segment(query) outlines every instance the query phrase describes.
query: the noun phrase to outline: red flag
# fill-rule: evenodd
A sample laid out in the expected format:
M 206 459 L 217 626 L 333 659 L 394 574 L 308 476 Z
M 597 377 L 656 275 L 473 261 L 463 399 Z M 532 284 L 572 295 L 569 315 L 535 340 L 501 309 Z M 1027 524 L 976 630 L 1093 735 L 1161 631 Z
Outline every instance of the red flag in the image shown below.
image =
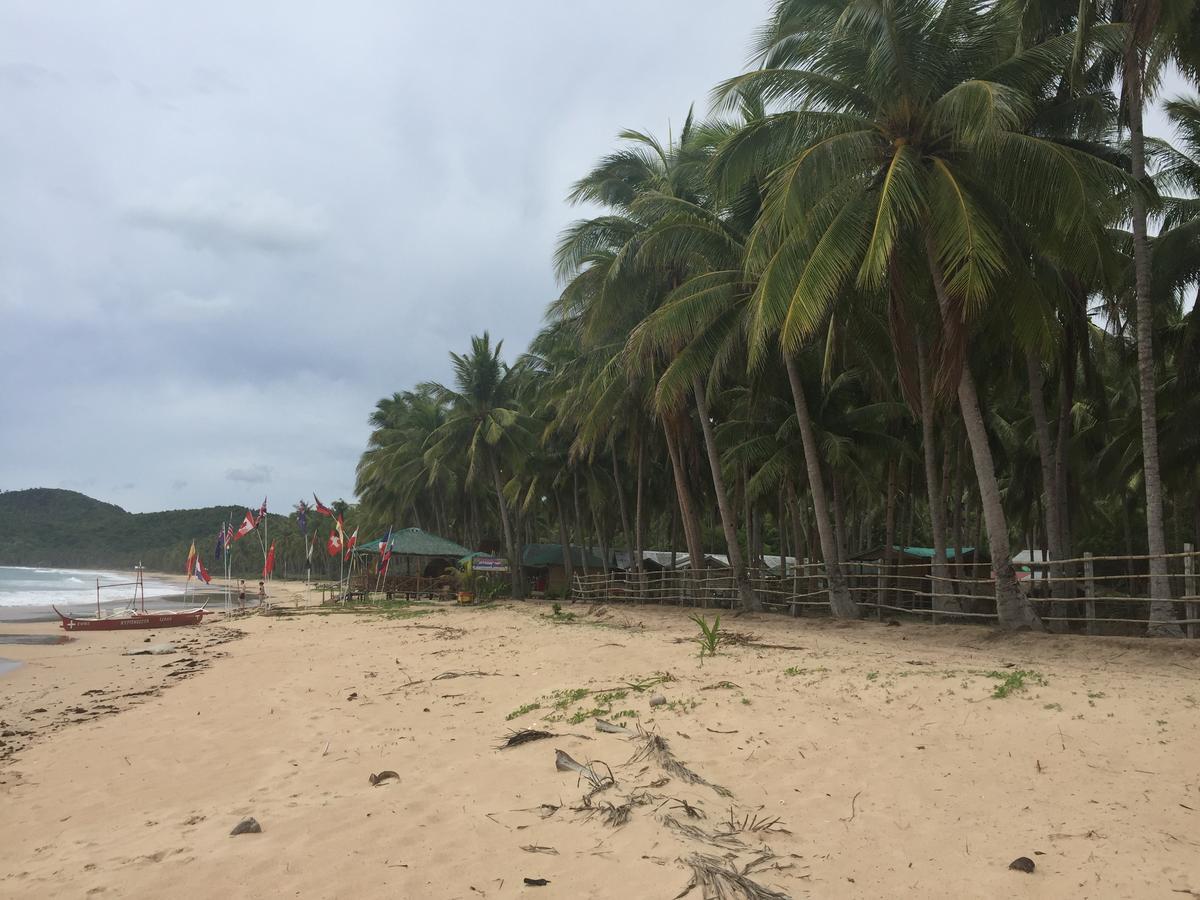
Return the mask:
M 189 578 L 193 575 L 194 564 L 197 558 L 196 550 L 194 541 L 193 541 L 187 555 L 187 560 L 185 564 L 185 573 Z
M 357 541 L 357 536 L 358 530 L 357 527 L 346 543 L 345 548 L 345 559 L 349 559 L 351 552 Z
M 323 505 L 314 492 L 315 509 L 317 513 L 332 517 L 334 512 L 329 508 Z
M 378 567 L 378 571 L 386 578 L 387 570 L 389 566 L 392 553 L 391 544 L 391 540 L 392 532 L 390 527 L 388 533 L 380 544 L 379 550 L 380 556 Z
M 344 524 L 342 515 L 338 514 L 336 522 L 336 528 L 339 538 L 339 542 L 344 542 L 345 538 L 344 531 Z
M 263 570 L 263 578 L 267 578 L 273 571 L 275 558 L 275 544 L 272 540 L 265 562 Z
M 196 555 L 194 563 L 194 570 L 190 573 L 207 584 L 211 582 L 211 577 L 206 569 L 198 555 Z
M 248 510 L 242 524 L 237 531 L 234 537 L 235 541 L 247 535 L 256 527 L 256 523 L 253 512 Z
M 341 549 L 341 539 L 336 530 L 331 530 L 329 538 L 327 542 L 327 551 L 330 556 L 337 555 Z

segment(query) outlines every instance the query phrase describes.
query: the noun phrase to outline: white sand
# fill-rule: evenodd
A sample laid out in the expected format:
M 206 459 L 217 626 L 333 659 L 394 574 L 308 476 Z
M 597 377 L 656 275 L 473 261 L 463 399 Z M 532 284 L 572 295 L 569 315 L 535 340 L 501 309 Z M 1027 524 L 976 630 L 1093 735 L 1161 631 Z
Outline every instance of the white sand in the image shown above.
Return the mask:
M 733 645 L 699 666 L 690 623 L 679 609 L 612 608 L 573 624 L 552 624 L 543 605 L 509 604 L 493 609 L 446 608 L 412 619 L 344 614 L 244 619 L 230 625 L 245 636 L 204 648 L 228 626 L 216 622 L 153 636 L 195 643 L 184 656 L 121 656 L 142 639 L 132 634 L 80 634 L 69 646 L 0 646 L 0 654 L 29 664 L 0 678 L 0 719 L 22 747 L 0 765 L 0 896 L 179 896 L 671 898 L 687 885 L 689 874 L 679 860 L 694 852 L 726 853 L 670 830 L 663 815 L 716 833 L 730 814 L 778 818 L 787 832 L 743 834 L 743 865 L 765 844 L 777 858 L 753 878 L 793 897 L 1172 897 L 1200 891 L 1200 643 L 1003 635 L 966 627 L 835 623 L 764 616 L 722 619 L 725 626 L 795 650 Z M 668 739 L 672 751 L 698 774 L 733 791 L 732 799 L 671 777 L 651 762 L 627 763 L 636 745 L 582 722 L 546 721 L 553 690 L 609 687 L 668 670 L 676 680 L 613 702 Z M 574 775 L 554 770 L 554 749 L 610 764 L 619 784 L 593 799 L 618 804 L 640 789 L 656 797 L 617 829 L 572 810 L 585 793 Z M 1020 669 L 1042 674 L 1006 700 L 990 696 L 998 681 L 982 673 Z M 499 752 L 497 738 L 518 727 L 546 727 L 561 736 Z M 230 829 L 246 814 L 258 818 L 263 834 L 229 837 Z M 399 771 L 401 782 L 372 788 L 367 776 L 384 768 Z M 190 677 L 168 677 L 182 657 L 201 660 Z M 1032 876 L 1007 869 L 1019 855 L 1036 860 Z M 690 821 L 670 797 L 701 808 L 707 817 Z M 539 700 L 544 706 L 506 722 L 506 714 Z M 0 631 L 51 631 L 47 625 L 5 625 Z M 590 695 L 568 705 L 567 715 L 597 704 Z M 652 710 L 647 699 L 658 690 L 672 703 Z M 524 887 L 525 876 L 550 879 L 548 887 Z M 498 673 L 433 680 L 442 672 Z M 542 819 L 540 804 L 563 807 Z

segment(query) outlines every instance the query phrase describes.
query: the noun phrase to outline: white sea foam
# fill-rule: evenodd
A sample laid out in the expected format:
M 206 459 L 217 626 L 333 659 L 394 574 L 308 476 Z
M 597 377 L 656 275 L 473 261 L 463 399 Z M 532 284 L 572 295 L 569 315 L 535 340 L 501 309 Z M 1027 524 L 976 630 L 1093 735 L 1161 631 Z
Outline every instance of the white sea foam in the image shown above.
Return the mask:
M 131 599 L 133 595 L 133 574 L 122 575 L 113 572 L 25 567 L 0 567 L 0 607 L 57 605 L 61 607 L 94 604 L 96 600 L 98 578 L 100 586 L 100 601 L 105 602 L 117 602 Z M 144 585 L 146 599 L 181 594 L 182 590 L 178 585 L 147 579 Z

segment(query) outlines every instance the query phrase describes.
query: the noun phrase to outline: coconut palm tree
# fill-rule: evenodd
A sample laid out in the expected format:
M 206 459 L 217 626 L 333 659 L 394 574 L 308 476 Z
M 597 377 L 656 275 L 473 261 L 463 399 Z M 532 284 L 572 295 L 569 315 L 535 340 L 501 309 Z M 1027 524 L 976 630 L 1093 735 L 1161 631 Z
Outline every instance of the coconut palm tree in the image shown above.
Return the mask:
M 470 351 L 465 354 L 450 353 L 454 375 L 454 388 L 431 382 L 424 388 L 447 408 L 445 421 L 431 433 L 423 456 L 432 479 L 438 477 L 445 468 L 461 460 L 466 462 L 465 482 L 472 485 L 484 478 L 493 487 L 510 566 L 513 597 L 524 597 L 519 535 L 505 490 L 505 470 L 511 471 L 523 453 L 536 444 L 535 425 L 516 401 L 518 374 L 501 359 L 502 341 L 493 346 L 486 330 L 482 336 L 472 336 Z
M 972 452 L 990 544 L 1000 622 L 1010 627 L 1038 624 L 1036 616 L 1018 589 L 1012 568 L 1008 529 L 976 382 L 967 358 L 971 325 L 997 294 L 997 287 L 1021 256 L 1010 235 L 1033 225 L 1083 239 L 1090 235 L 1095 198 L 1108 196 L 1122 184 L 1121 170 L 1081 150 L 1026 131 L 1038 98 L 1065 67 L 1070 45 L 1062 39 L 1016 50 L 1012 9 L 903 0 L 884 6 L 865 0 L 826 4 L 781 0 L 760 44 L 761 68 L 722 85 L 718 94 L 726 99 L 750 91 L 790 107 L 734 134 L 722 152 L 717 170 L 725 181 L 773 165 L 762 216 L 752 233 L 748 267 L 758 275 L 753 330 L 758 340 L 779 333 L 785 358 L 823 321 L 831 304 L 851 284 L 868 291 L 884 286 L 904 259 L 920 259 L 933 289 L 925 296 L 939 325 L 934 393 L 955 395 Z

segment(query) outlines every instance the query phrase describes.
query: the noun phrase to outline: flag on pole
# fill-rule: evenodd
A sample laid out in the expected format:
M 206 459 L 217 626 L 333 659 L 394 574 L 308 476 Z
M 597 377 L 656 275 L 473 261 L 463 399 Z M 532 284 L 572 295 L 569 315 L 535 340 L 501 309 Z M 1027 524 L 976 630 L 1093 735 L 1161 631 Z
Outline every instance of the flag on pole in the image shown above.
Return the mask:
M 336 528 L 340 542 L 344 542 L 345 538 L 343 516 L 339 514 L 336 520 Z
M 245 536 L 255 529 L 257 523 L 255 520 L 253 511 L 247 510 L 245 518 L 242 524 L 239 528 L 234 536 L 235 541 Z
M 306 559 L 311 566 L 312 554 L 313 548 L 315 544 L 315 533 L 313 538 L 306 540 Z
M 215 552 L 215 557 L 217 560 L 221 560 L 223 555 L 226 536 L 225 527 L 222 525 L 219 529 L 216 541 Z
M 189 549 L 185 566 L 185 573 L 190 578 L 193 572 L 194 564 L 197 557 L 194 540 L 193 540 Z
M 211 583 L 211 577 L 205 568 L 198 554 L 195 558 L 193 569 L 190 573 L 205 583 Z
M 345 547 L 345 559 L 348 560 L 357 540 L 358 529 L 357 528 L 346 542 Z
M 267 578 L 273 572 L 275 557 L 275 544 L 273 540 L 268 551 L 263 570 L 263 578 Z
M 308 508 L 306 502 L 301 500 L 297 507 L 297 514 L 298 526 L 303 536 L 307 537 L 307 516 Z
M 265 517 L 267 513 L 267 498 L 265 495 L 257 515 L 257 521 L 261 521 Z
M 341 549 L 341 539 L 336 529 L 331 531 L 327 544 L 327 551 L 330 556 L 337 555 Z
M 380 557 L 378 565 L 378 572 L 386 576 L 387 571 L 392 553 L 391 546 L 392 529 L 389 526 L 389 531 L 381 543 L 379 549 Z
M 333 511 L 329 508 L 322 504 L 318 497 L 314 494 L 315 508 L 317 513 L 323 515 L 331 517 L 334 515 Z

